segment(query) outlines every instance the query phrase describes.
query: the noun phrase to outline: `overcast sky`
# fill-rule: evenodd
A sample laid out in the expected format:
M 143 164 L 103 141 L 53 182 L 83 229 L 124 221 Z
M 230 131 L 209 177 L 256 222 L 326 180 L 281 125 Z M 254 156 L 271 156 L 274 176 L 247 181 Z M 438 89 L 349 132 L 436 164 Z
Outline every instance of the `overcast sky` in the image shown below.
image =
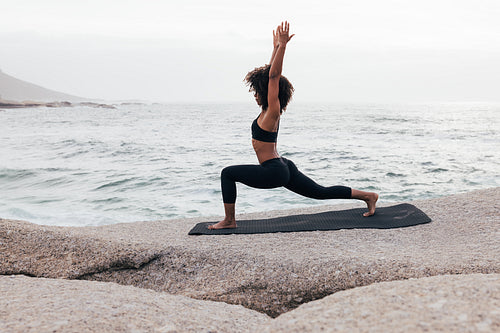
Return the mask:
M 13 76 L 56 90 L 84 97 L 108 99 L 138 99 L 162 102 L 232 102 L 253 100 L 242 80 L 247 71 L 268 62 L 272 47 L 272 31 L 281 20 L 289 20 L 291 32 L 296 34 L 287 47 L 283 73 L 296 87 L 295 102 L 367 102 L 500 101 L 500 0 L 329 0 L 272 1 L 200 0 L 89 0 L 83 1 L 61 0 L 2 0 L 0 26 L 0 69 Z

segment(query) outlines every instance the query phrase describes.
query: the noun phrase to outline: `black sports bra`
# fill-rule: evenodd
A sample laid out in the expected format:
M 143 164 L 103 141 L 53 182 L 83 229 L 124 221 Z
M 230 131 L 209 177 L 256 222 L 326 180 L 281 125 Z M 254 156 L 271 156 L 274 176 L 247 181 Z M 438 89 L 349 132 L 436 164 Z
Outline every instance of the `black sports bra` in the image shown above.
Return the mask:
M 251 127 L 252 133 L 252 138 L 256 140 L 266 142 L 270 142 L 274 143 L 277 142 L 278 131 L 272 132 L 264 130 L 258 125 L 257 121 L 260 116 L 260 114 L 253 122 Z M 278 126 L 278 130 L 279 130 L 279 124 Z

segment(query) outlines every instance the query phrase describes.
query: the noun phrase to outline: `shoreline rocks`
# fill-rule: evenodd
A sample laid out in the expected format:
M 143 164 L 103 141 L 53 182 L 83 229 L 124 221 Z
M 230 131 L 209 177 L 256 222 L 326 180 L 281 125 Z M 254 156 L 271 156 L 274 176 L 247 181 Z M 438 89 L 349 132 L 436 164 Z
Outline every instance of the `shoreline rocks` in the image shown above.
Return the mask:
M 129 286 L 122 286 L 112 283 L 36 278 L 21 276 L 0 276 L 0 331 L 5 332 L 163 332 L 252 332 L 252 327 L 264 324 L 271 319 L 265 315 L 239 306 L 222 303 L 196 300 L 187 297 L 156 292 Z
M 189 229 L 198 222 L 216 221 L 219 217 L 128 223 L 96 227 L 58 227 L 42 226 L 22 221 L 0 220 L 0 275 L 21 274 L 38 277 L 93 280 L 134 286 L 204 300 L 219 301 L 239 305 L 276 317 L 307 303 L 341 291 L 389 281 L 455 274 L 500 274 L 500 216 L 500 187 L 438 198 L 411 202 L 431 217 L 432 223 L 412 227 L 386 230 L 361 229 L 315 232 L 214 236 L 187 236 Z M 358 207 L 357 202 L 349 205 L 316 207 L 305 209 L 241 215 L 240 218 L 266 217 Z
M 180 296 L 112 283 L 39 278 L 20 276 L 0 276 L 0 331 L 5 332 L 137 332 L 290 332 L 386 332 L 390 331 L 433 332 L 497 332 L 500 328 L 500 274 L 472 274 L 468 275 L 446 275 L 379 283 L 342 291 L 318 300 L 303 305 L 274 319 L 255 311 L 220 302 L 202 301 Z
M 9 109 L 27 108 L 42 107 L 54 108 L 63 107 L 67 107 L 82 106 L 98 108 L 115 109 L 117 108 L 112 105 L 108 104 L 91 102 L 85 102 L 73 103 L 66 101 L 41 102 L 31 101 L 25 101 L 21 102 L 15 101 L 8 101 L 0 99 L 0 108 Z
M 470 275 L 447 275 L 379 283 L 343 291 L 303 305 L 263 325 L 261 332 L 291 333 L 296 332 L 471 332 L 500 332 L 500 274 L 472 274 Z

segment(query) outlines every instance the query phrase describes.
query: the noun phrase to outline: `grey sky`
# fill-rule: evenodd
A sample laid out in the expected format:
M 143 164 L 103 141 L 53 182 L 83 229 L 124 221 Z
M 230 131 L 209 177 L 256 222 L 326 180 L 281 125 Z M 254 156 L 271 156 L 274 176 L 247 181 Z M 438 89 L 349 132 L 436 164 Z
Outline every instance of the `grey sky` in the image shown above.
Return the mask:
M 415 0 L 285 1 L 234 1 L 216 0 L 152 1 L 111 1 L 2 0 L 0 27 L 0 69 L 11 75 L 53 89 L 80 96 L 107 99 L 139 99 L 167 102 L 227 102 L 252 100 L 241 80 L 247 71 L 268 62 L 272 44 L 272 30 L 282 19 L 291 22 L 291 31 L 296 34 L 288 46 L 283 74 L 291 80 L 296 89 L 295 101 L 304 102 L 416 102 L 439 101 L 500 101 L 500 19 L 500 0 Z

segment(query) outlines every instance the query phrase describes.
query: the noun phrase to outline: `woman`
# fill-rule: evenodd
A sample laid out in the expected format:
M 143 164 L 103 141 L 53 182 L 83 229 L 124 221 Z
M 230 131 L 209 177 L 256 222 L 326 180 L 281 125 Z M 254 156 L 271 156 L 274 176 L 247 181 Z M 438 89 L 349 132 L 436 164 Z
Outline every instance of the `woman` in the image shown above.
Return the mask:
M 280 117 L 291 98 L 294 89 L 289 81 L 281 75 L 284 56 L 287 44 L 294 35 L 289 35 L 289 22 L 283 22 L 273 33 L 273 50 L 270 65 L 257 68 L 247 74 L 245 80 L 253 92 L 257 103 L 261 108 L 261 112 L 252 124 L 252 143 L 260 165 L 237 165 L 224 168 L 221 174 L 221 183 L 225 214 L 225 219 L 207 228 L 212 229 L 236 228 L 235 210 L 236 194 L 236 181 L 251 187 L 269 189 L 283 186 L 288 189 L 303 196 L 318 199 L 358 199 L 367 202 L 368 210 L 363 216 L 370 216 L 374 214 L 378 194 L 370 192 L 361 191 L 343 186 L 322 187 L 299 171 L 293 162 L 280 156 L 277 151 L 277 139 Z

